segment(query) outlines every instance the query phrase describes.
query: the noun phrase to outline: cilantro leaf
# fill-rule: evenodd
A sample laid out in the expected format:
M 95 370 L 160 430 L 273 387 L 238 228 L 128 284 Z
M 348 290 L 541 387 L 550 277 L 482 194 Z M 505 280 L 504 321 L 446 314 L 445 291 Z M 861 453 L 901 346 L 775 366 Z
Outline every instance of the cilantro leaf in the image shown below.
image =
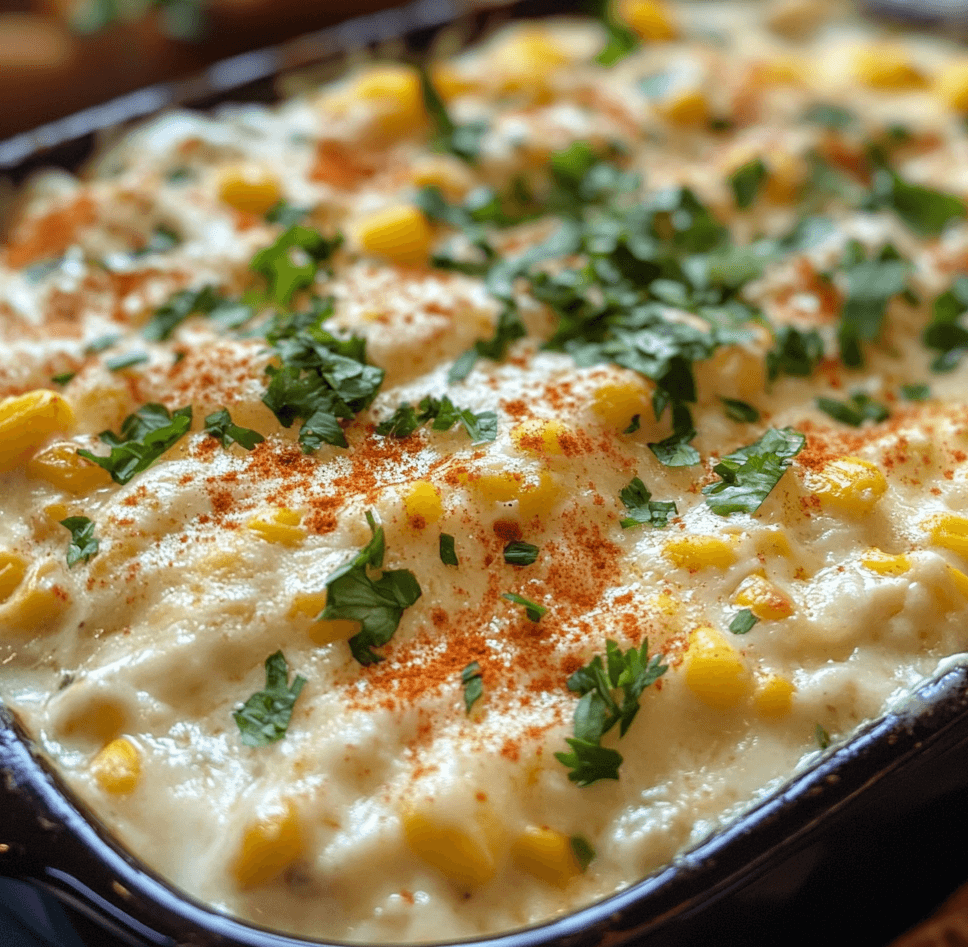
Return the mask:
M 384 529 L 376 526 L 372 513 L 368 511 L 366 517 L 373 535 L 369 543 L 351 560 L 332 573 L 326 580 L 327 595 L 326 606 L 318 619 L 323 620 L 341 619 L 360 622 L 361 630 L 348 640 L 354 658 L 363 666 L 384 660 L 382 656 L 372 649 L 388 643 L 399 626 L 404 610 L 412 605 L 420 598 L 422 591 L 413 573 L 408 570 L 383 570 L 379 578 L 371 578 L 368 569 L 381 569 L 385 550 Z
M 720 396 L 720 401 L 724 406 L 726 415 L 731 419 L 739 423 L 754 423 L 758 421 L 760 417 L 759 411 L 754 407 L 743 401 Z
M 901 386 L 900 390 L 902 397 L 906 400 L 914 402 L 920 402 L 928 400 L 931 396 L 930 391 L 930 387 L 924 383 L 906 384 Z
M 311 212 L 311 208 L 291 205 L 285 199 L 281 199 L 264 214 L 264 219 L 267 223 L 278 224 L 285 228 L 289 228 L 300 223 Z
M 829 733 L 820 723 L 816 723 L 814 734 L 818 747 L 822 750 L 827 749 L 831 744 L 831 738 Z
M 526 330 L 515 305 L 507 303 L 499 315 L 492 338 L 485 340 L 478 340 L 471 349 L 462 354 L 453 364 L 448 374 L 448 381 L 452 383 L 464 380 L 470 373 L 479 358 L 489 358 L 499 362 L 503 358 L 508 347 L 515 341 L 526 335 Z
M 609 67 L 625 58 L 641 46 L 641 42 L 636 33 L 623 23 L 613 16 L 607 13 L 603 18 L 603 22 L 606 32 L 606 40 L 604 45 L 595 57 L 595 62 L 603 66 Z
M 760 507 L 805 444 L 805 436 L 791 427 L 780 429 L 769 429 L 754 443 L 724 456 L 713 469 L 720 478 L 720 482 L 705 486 L 702 492 L 707 496 L 707 504 L 713 512 L 724 515 L 734 512 L 754 513 Z
M 132 352 L 105 360 L 105 366 L 112 372 L 126 369 L 149 361 L 149 354 L 142 352 Z
M 742 209 L 747 209 L 755 202 L 760 190 L 768 175 L 767 167 L 759 156 L 743 165 L 730 176 L 729 180 L 737 206 Z
M 858 391 L 852 393 L 849 399 L 844 401 L 822 397 L 816 399 L 817 407 L 836 420 L 852 426 L 859 427 L 866 419 L 879 423 L 889 418 L 889 410 L 882 404 L 875 401 L 863 392 Z
M 728 627 L 730 632 L 734 634 L 746 634 L 758 623 L 760 619 L 752 613 L 751 609 L 747 608 L 739 611 L 731 621 Z
M 165 303 L 155 311 L 152 317 L 142 330 L 142 335 L 150 341 L 160 342 L 168 340 L 177 328 L 193 314 L 209 315 L 224 299 L 214 285 L 207 285 L 195 290 L 188 289 L 177 292 Z
M 68 567 L 71 568 L 79 562 L 87 562 L 99 551 L 99 539 L 94 535 L 95 523 L 85 516 L 73 516 L 60 521 L 60 525 L 68 529 L 71 535 L 71 541 L 68 547 L 66 558 Z
M 808 108 L 803 115 L 803 121 L 823 126 L 835 130 L 843 130 L 854 124 L 857 120 L 856 115 L 848 109 L 837 105 L 826 103 L 816 103 Z
M 503 593 L 502 598 L 512 603 L 524 607 L 528 619 L 537 623 L 547 613 L 548 608 L 540 605 L 526 598 L 515 593 Z
M 968 277 L 958 276 L 950 288 L 939 295 L 933 302 L 931 320 L 923 331 L 922 340 L 925 346 L 939 352 L 932 365 L 933 371 L 944 372 L 954 369 L 968 349 L 968 331 L 962 323 L 962 318 L 968 310 Z
M 662 655 L 648 656 L 648 641 L 644 640 L 640 650 L 632 647 L 625 653 L 613 640 L 607 640 L 605 664 L 597 654 L 589 664 L 577 670 L 567 680 L 568 689 L 582 695 L 576 707 L 574 717 L 574 737 L 566 739 L 573 752 L 555 754 L 557 759 L 571 770 L 567 778 L 581 786 L 586 786 L 599 779 L 617 779 L 622 756 L 616 751 L 601 747 L 601 738 L 618 723 L 620 736 L 624 736 L 638 713 L 641 693 L 668 670 L 668 665 L 662 664 Z M 621 701 L 616 700 L 615 691 L 621 692 Z
M 701 460 L 698 450 L 689 443 L 696 435 L 696 431 L 690 428 L 684 430 L 676 431 L 661 441 L 647 444 L 649 448 L 662 464 L 669 467 L 693 466 Z
M 391 417 L 377 425 L 376 433 L 382 436 L 407 437 L 423 424 L 432 421 L 432 429 L 439 431 L 449 430 L 455 424 L 460 422 L 475 444 L 493 441 L 497 434 L 497 416 L 495 412 L 489 411 L 476 414 L 467 409 L 457 408 L 446 394 L 441 400 L 426 395 L 419 403 L 419 411 L 415 410 L 409 403 L 405 402 L 399 406 Z
M 233 423 L 228 410 L 223 408 L 205 418 L 205 432 L 218 439 L 223 447 L 228 447 L 235 442 L 250 451 L 258 444 L 265 440 L 264 436 L 254 430 L 241 427 Z
M 569 842 L 577 862 L 582 873 L 586 871 L 590 864 L 596 858 L 596 853 L 594 849 L 585 837 L 581 835 L 575 835 L 570 837 Z
M 264 746 L 282 739 L 285 735 L 292 715 L 294 705 L 306 682 L 302 676 L 296 675 L 290 687 L 288 682 L 289 670 L 285 657 L 280 649 L 265 660 L 266 688 L 251 695 L 241 708 L 233 712 L 233 717 L 239 729 L 242 743 L 252 747 Z
M 921 236 L 939 236 L 951 222 L 964 219 L 968 214 L 965 203 L 958 196 L 906 181 L 895 171 L 887 167 L 879 167 L 874 174 L 871 193 L 868 202 L 869 209 L 889 208 L 908 226 Z
M 156 253 L 167 252 L 179 245 L 182 241 L 180 235 L 172 229 L 160 224 L 152 233 L 144 246 L 134 252 L 132 256 L 139 257 Z
M 512 541 L 505 546 L 503 553 L 504 561 L 508 564 L 519 566 L 527 566 L 533 564 L 537 559 L 539 552 L 539 547 L 529 543 L 521 541 Z
M 655 528 L 667 527 L 669 517 L 678 513 L 675 501 L 652 501 L 650 492 L 639 477 L 635 477 L 627 486 L 620 491 L 620 498 L 629 515 L 621 520 L 620 524 L 623 529 L 648 524 Z
M 479 156 L 483 138 L 488 129 L 488 122 L 481 120 L 461 124 L 455 123 L 449 113 L 443 100 L 435 87 L 427 70 L 420 67 L 419 73 L 424 104 L 433 127 L 431 146 L 434 150 L 453 154 L 467 163 L 475 163 Z
M 192 421 L 192 409 L 190 405 L 171 412 L 162 404 L 148 403 L 122 422 L 120 437 L 109 431 L 100 433 L 100 439 L 112 449 L 108 456 L 98 456 L 86 450 L 77 450 L 78 454 L 106 469 L 117 484 L 126 484 L 138 473 L 146 469 L 188 432 Z
M 483 695 L 483 680 L 480 666 L 477 661 L 473 661 L 464 668 L 461 675 L 467 716 L 471 713 L 473 706 Z
M 439 541 L 439 554 L 441 562 L 446 565 L 459 566 L 459 561 L 456 553 L 455 544 L 455 540 L 453 536 L 445 533 L 441 533 Z
M 60 373 L 53 376 L 51 378 L 52 383 L 60 385 L 66 385 L 76 376 L 77 372 L 73 371 L 67 371 L 69 372 Z
M 778 328 L 775 333 L 775 345 L 766 357 L 767 377 L 772 381 L 781 374 L 786 374 L 799 377 L 809 377 L 824 356 L 824 346 L 822 338 L 816 329 L 800 330 L 793 326 L 786 325 Z
M 629 424 L 622 432 L 624 434 L 633 434 L 640 430 L 641 426 L 641 414 L 634 414 Z
M 295 223 L 281 234 L 274 243 L 255 254 L 250 263 L 250 269 L 265 278 L 271 300 L 282 306 L 287 306 L 297 292 L 312 285 L 320 265 L 329 260 L 342 243 L 342 237 L 338 234 L 331 238 L 324 237 L 315 230 Z
M 864 364 L 859 343 L 877 339 L 882 329 L 888 303 L 892 297 L 903 292 L 906 285 L 910 264 L 901 257 L 893 246 L 887 244 L 868 260 L 862 246 L 856 242 L 848 246 L 844 265 L 847 285 L 846 297 L 841 312 L 837 332 L 841 356 L 845 365 L 854 367 Z

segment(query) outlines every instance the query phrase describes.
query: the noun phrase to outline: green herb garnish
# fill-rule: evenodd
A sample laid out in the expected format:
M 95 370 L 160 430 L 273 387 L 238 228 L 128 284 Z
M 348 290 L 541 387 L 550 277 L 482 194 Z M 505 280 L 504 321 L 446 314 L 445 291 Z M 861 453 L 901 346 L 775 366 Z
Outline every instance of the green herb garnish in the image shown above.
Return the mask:
M 729 180 L 737 206 L 742 209 L 747 209 L 755 202 L 760 190 L 768 175 L 768 169 L 760 158 L 755 158 L 739 168 L 730 176 Z
M 77 372 L 70 371 L 68 372 L 60 373 L 53 376 L 51 378 L 52 383 L 60 385 L 66 385 L 76 376 Z
M 525 608 L 525 612 L 529 620 L 533 622 L 539 622 L 542 617 L 547 613 L 548 608 L 540 605 L 522 596 L 515 593 L 503 593 L 502 598 L 514 604 L 520 605 Z
M 192 409 L 190 405 L 171 412 L 162 404 L 150 403 L 145 405 L 122 422 L 120 437 L 108 430 L 100 434 L 100 439 L 112 449 L 108 456 L 98 456 L 86 450 L 77 450 L 78 454 L 106 469 L 117 484 L 126 484 L 138 473 L 146 469 L 189 431 L 192 419 Z
M 726 415 L 731 419 L 739 423 L 756 423 L 760 418 L 760 412 L 754 407 L 743 401 L 720 396 L 720 400 L 724 407 Z
M 488 122 L 481 120 L 461 124 L 455 123 L 449 113 L 443 100 L 434 85 L 426 69 L 420 67 L 419 72 L 424 104 L 433 127 L 431 146 L 436 151 L 450 153 L 468 163 L 475 163 L 479 156 L 483 138 L 488 129 Z
M 575 835 L 570 837 L 569 841 L 574 855 L 581 871 L 584 873 L 597 855 L 594 849 L 584 836 L 580 835 Z
M 751 609 L 747 608 L 739 611 L 731 621 L 728 627 L 730 632 L 734 634 L 746 634 L 758 623 L 760 619 L 752 613 Z
M 521 541 L 512 541 L 505 546 L 503 553 L 504 561 L 508 564 L 519 566 L 527 566 L 533 564 L 537 559 L 539 552 L 539 547 L 529 543 Z
M 456 553 L 455 544 L 455 540 L 453 536 L 449 534 L 441 533 L 439 541 L 439 554 L 441 562 L 446 565 L 459 566 L 459 561 Z
M 769 429 L 755 443 L 724 456 L 713 470 L 721 478 L 720 482 L 705 486 L 702 492 L 707 496 L 707 504 L 713 512 L 724 515 L 734 512 L 754 513 L 760 507 L 805 444 L 805 436 L 791 427 L 780 429 Z
M 473 661 L 462 670 L 461 678 L 467 716 L 471 713 L 473 706 L 483 695 L 483 681 L 482 674 L 478 661 Z
M 962 323 L 962 318 L 968 310 L 968 277 L 958 276 L 949 289 L 939 295 L 933 303 L 931 320 L 924 330 L 922 336 L 923 344 L 938 353 L 932 365 L 934 371 L 945 372 L 954 369 L 968 349 L 968 331 Z
M 105 360 L 105 365 L 111 372 L 120 371 L 141 364 L 147 363 L 150 357 L 147 353 L 141 352 L 132 352 Z
M 295 293 L 312 285 L 315 280 L 320 265 L 328 261 L 343 242 L 340 234 L 327 238 L 310 228 L 295 223 L 281 234 L 274 243 L 255 254 L 250 263 L 250 269 L 265 278 L 270 298 L 278 305 L 288 306 Z
M 574 736 L 565 740 L 571 748 L 571 753 L 556 752 L 555 757 L 569 769 L 568 778 L 580 786 L 587 786 L 600 779 L 618 779 L 618 770 L 623 758 L 618 752 L 601 746 L 601 738 L 618 723 L 620 736 L 624 736 L 639 710 L 639 698 L 644 689 L 653 683 L 669 669 L 662 662 L 662 655 L 648 656 L 648 642 L 644 640 L 640 650 L 633 647 L 623 653 L 616 642 L 609 639 L 606 643 L 606 661 L 596 655 L 588 665 L 574 672 L 567 680 L 568 689 L 582 695 L 576 707 L 574 717 Z M 616 700 L 615 691 L 621 691 L 620 700 Z
M 384 570 L 376 580 L 370 576 L 370 570 L 382 569 L 385 547 L 384 529 L 376 526 L 372 513 L 367 511 L 366 518 L 372 532 L 372 539 L 354 558 L 331 574 L 326 580 L 327 596 L 326 606 L 318 619 L 323 620 L 341 619 L 360 622 L 361 630 L 348 640 L 354 658 L 363 666 L 384 660 L 374 649 L 388 643 L 399 626 L 404 610 L 414 604 L 421 596 L 421 589 L 413 573 L 408 570 Z
M 620 521 L 620 525 L 624 529 L 646 524 L 656 528 L 666 527 L 670 516 L 678 514 L 676 504 L 672 501 L 652 501 L 650 492 L 639 477 L 635 477 L 627 486 L 620 491 L 620 498 L 629 515 Z
M 824 356 L 824 345 L 821 337 L 816 329 L 800 330 L 792 326 L 781 326 L 776 330 L 774 347 L 766 356 L 767 375 L 769 380 L 773 380 L 781 374 L 786 374 L 798 377 L 809 377 Z
M 814 734 L 818 747 L 822 750 L 827 749 L 831 744 L 831 738 L 829 733 L 820 723 L 816 723 Z
M 877 423 L 884 421 L 889 417 L 889 411 L 884 405 L 872 399 L 863 392 L 857 391 L 852 393 L 849 399 L 845 401 L 822 397 L 816 399 L 817 407 L 836 420 L 852 426 L 858 427 L 866 420 L 871 420 Z
M 402 403 L 391 417 L 377 425 L 376 433 L 382 436 L 407 437 L 426 422 L 432 421 L 431 430 L 442 431 L 448 430 L 459 421 L 474 444 L 493 441 L 497 435 L 497 415 L 492 410 L 478 413 L 456 407 L 446 394 L 441 399 L 429 396 L 422 398 L 416 410 L 407 402 Z
M 66 558 L 68 567 L 71 568 L 79 562 L 87 562 L 99 551 L 99 539 L 94 535 L 95 523 L 85 516 L 73 516 L 60 521 L 60 525 L 68 529 L 71 535 L 71 541 L 68 547 Z
M 250 451 L 258 444 L 265 440 L 264 436 L 254 430 L 245 428 L 233 423 L 228 410 L 224 408 L 205 417 L 204 432 L 219 440 L 222 446 L 226 448 L 235 443 Z
M 809 107 L 803 115 L 803 120 L 835 130 L 843 130 L 854 124 L 857 120 L 856 115 L 847 108 L 827 103 L 818 103 Z
M 930 387 L 924 383 L 903 384 L 900 389 L 901 394 L 904 399 L 913 402 L 922 402 L 930 399 Z
M 292 715 L 294 705 L 306 682 L 302 676 L 296 675 L 290 687 L 288 682 L 289 670 L 285 657 L 280 649 L 265 660 L 266 688 L 252 695 L 241 708 L 233 712 L 233 717 L 240 731 L 242 744 L 253 747 L 264 746 L 282 739 L 285 735 Z

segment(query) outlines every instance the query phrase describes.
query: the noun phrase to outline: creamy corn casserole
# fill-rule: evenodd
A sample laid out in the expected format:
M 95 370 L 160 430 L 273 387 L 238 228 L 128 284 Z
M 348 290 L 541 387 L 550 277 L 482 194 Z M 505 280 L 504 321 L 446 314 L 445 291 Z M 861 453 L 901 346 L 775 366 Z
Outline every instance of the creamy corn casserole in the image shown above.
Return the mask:
M 50 172 L 23 194 L 0 254 L 0 688 L 68 782 L 129 848 L 181 888 L 227 912 L 284 931 L 365 942 L 434 940 L 511 929 L 570 911 L 655 871 L 908 692 L 944 659 L 968 649 L 968 406 L 965 402 L 968 292 L 968 54 L 937 41 L 889 38 L 802 0 L 772 7 L 674 7 L 624 0 L 608 20 L 519 23 L 465 54 L 422 70 L 399 64 L 366 65 L 276 108 L 234 106 L 214 117 L 174 112 L 124 137 L 82 178 Z

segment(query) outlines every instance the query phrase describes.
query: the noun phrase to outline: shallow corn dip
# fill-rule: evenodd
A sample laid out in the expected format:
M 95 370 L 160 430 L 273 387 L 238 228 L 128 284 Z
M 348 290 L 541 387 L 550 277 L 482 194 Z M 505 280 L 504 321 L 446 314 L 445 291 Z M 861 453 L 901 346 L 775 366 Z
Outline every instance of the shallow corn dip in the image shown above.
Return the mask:
M 362 942 L 416 942 L 506 930 L 560 915 L 629 885 L 672 859 L 910 692 L 943 659 L 965 650 L 968 601 L 968 410 L 964 398 L 966 214 L 968 58 L 937 41 L 892 41 L 806 1 L 754 8 L 624 2 L 608 24 L 559 20 L 515 26 L 422 78 L 411 66 L 376 63 L 273 109 L 239 105 L 211 118 L 178 111 L 124 137 L 82 179 L 51 172 L 24 193 L 0 255 L 0 692 L 78 793 L 133 852 L 184 889 L 228 913 L 288 932 Z M 652 671 L 631 698 L 615 675 L 603 690 L 634 717 L 581 746 L 583 672 L 609 649 L 628 665 L 632 648 Z M 364 602 L 354 611 L 340 582 L 350 573 Z

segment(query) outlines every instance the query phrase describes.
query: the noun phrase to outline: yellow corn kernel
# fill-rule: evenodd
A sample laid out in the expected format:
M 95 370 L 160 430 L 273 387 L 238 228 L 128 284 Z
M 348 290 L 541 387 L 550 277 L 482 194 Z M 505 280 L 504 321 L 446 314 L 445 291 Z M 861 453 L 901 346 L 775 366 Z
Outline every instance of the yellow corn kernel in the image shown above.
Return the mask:
M 411 183 L 416 187 L 437 187 L 443 195 L 452 201 L 461 201 L 472 185 L 473 180 L 464 165 L 456 159 L 443 155 L 433 155 L 424 158 L 415 163 L 411 172 Z
M 787 558 L 792 556 L 792 549 L 786 533 L 780 530 L 769 530 L 758 535 L 755 540 L 756 550 L 758 554 L 768 558 L 777 556 Z
M 100 487 L 109 485 L 111 481 L 110 474 L 103 468 L 80 456 L 75 445 L 67 443 L 57 443 L 43 449 L 28 461 L 25 469 L 28 477 L 43 480 L 59 489 L 77 496 L 88 493 Z
M 807 63 L 802 57 L 793 55 L 780 55 L 758 63 L 756 67 L 756 76 L 759 81 L 775 85 L 781 85 L 785 84 L 798 85 L 804 82 L 809 74 L 809 67 Z
M 313 620 L 307 629 L 310 640 L 316 645 L 323 646 L 338 641 L 348 640 L 361 630 L 361 623 L 354 620 L 337 619 L 315 620 L 325 608 L 327 599 L 326 590 L 317 592 L 301 593 L 295 596 L 288 612 L 289 619 L 309 618 Z
M 618 0 L 615 10 L 616 16 L 630 27 L 641 39 L 649 41 L 663 41 L 675 39 L 678 34 L 678 28 L 671 10 L 663 3 L 652 0 Z
M 297 810 L 292 801 L 287 800 L 279 811 L 263 817 L 248 825 L 243 833 L 239 848 L 231 867 L 231 873 L 238 887 L 242 889 L 249 889 L 267 884 L 278 877 L 301 857 L 305 849 L 305 841 Z
M 234 166 L 221 170 L 217 182 L 217 191 L 219 199 L 224 203 L 241 212 L 261 216 L 281 200 L 281 188 L 277 177 L 264 169 L 244 166 Z
M 760 620 L 781 620 L 793 614 L 794 608 L 788 597 L 784 594 L 772 583 L 761 575 L 751 575 L 741 583 L 734 600 L 736 604 L 748 608 Z
M 91 773 L 101 789 L 105 792 L 116 795 L 128 794 L 135 790 L 139 782 L 141 773 L 141 764 L 139 751 L 131 741 L 123 736 L 113 740 L 101 749 L 91 762 Z
M 695 571 L 708 567 L 726 569 L 737 561 L 737 556 L 733 545 L 727 541 L 715 536 L 691 536 L 687 535 L 666 540 L 661 553 L 677 567 Z
M 659 101 L 655 104 L 655 108 L 664 119 L 674 124 L 684 126 L 699 126 L 706 125 L 710 119 L 710 110 L 707 98 L 701 90 L 695 89 L 681 91 L 667 99 Z
M 791 681 L 777 675 L 769 675 L 758 682 L 757 688 L 753 696 L 753 707 L 762 717 L 775 718 L 784 716 L 789 713 L 792 708 L 792 700 L 795 690 L 795 686 Z
M 537 482 L 526 482 L 522 484 L 517 496 L 519 514 L 524 521 L 529 521 L 534 518 L 548 513 L 555 505 L 562 496 L 563 489 L 559 481 L 548 472 L 541 472 Z
M 404 497 L 404 503 L 409 523 L 412 529 L 421 530 L 427 525 L 438 521 L 443 514 L 443 509 L 440 491 L 438 487 L 428 481 L 418 480 L 412 483 Z
M 968 559 L 968 517 L 950 513 L 936 515 L 923 524 L 928 528 L 930 539 L 933 544 Z
M 819 471 L 805 476 L 805 483 L 822 502 L 852 515 L 859 516 L 869 513 L 888 487 L 882 471 L 874 464 L 860 458 L 847 456 L 829 463 Z
M 567 428 L 561 421 L 553 420 L 530 419 L 515 426 L 511 431 L 511 438 L 515 445 L 520 451 L 538 455 L 559 455 L 563 453 L 562 436 L 567 434 Z
M 954 585 L 961 595 L 968 599 L 968 577 L 965 573 L 949 564 L 946 564 L 948 575 Z
M 685 677 L 686 684 L 697 698 L 714 709 L 725 710 L 733 707 L 749 695 L 752 689 L 752 681 L 738 653 L 715 629 L 708 627 L 699 627 L 690 634 L 686 656 Z
M 635 415 L 647 415 L 651 408 L 651 388 L 641 377 L 631 374 L 621 380 L 605 382 L 594 390 L 591 405 L 592 411 L 609 427 L 622 431 L 626 429 Z
M 22 463 L 52 435 L 69 429 L 74 424 L 74 412 L 70 405 L 60 394 L 44 389 L 38 389 L 19 396 L 8 397 L 0 401 L 0 473 L 11 471 Z
M 549 884 L 563 888 L 581 870 L 574 853 L 568 836 L 547 827 L 528 826 L 511 844 L 511 860 L 517 868 Z
M 325 607 L 327 599 L 326 590 L 318 592 L 300 593 L 295 596 L 288 612 L 288 618 L 293 619 L 301 616 L 315 619 Z
M 764 187 L 764 195 L 773 203 L 785 204 L 795 200 L 799 195 L 808 175 L 807 165 L 800 158 L 785 151 L 775 150 L 768 157 L 767 164 L 768 172 Z
M 499 88 L 505 92 L 524 92 L 538 101 L 548 100 L 550 92 L 548 80 L 552 73 L 569 62 L 568 55 L 553 38 L 540 28 L 518 30 L 509 35 L 495 51 L 496 67 L 500 75 Z
M 406 842 L 415 855 L 433 867 L 462 889 L 472 889 L 489 882 L 496 872 L 495 858 L 482 838 L 473 836 L 462 828 L 455 825 L 437 822 L 426 813 L 414 810 L 403 814 L 403 828 Z
M 383 257 L 397 264 L 407 266 L 426 264 L 433 238 L 431 227 L 422 213 L 413 205 L 399 204 L 376 211 L 356 221 L 355 226 L 355 238 L 361 249 L 368 253 Z
M 853 65 L 856 79 L 872 88 L 887 90 L 900 90 L 920 88 L 925 84 L 925 77 L 921 70 L 912 62 L 903 48 L 885 44 L 875 44 L 857 51 Z
M 941 69 L 935 78 L 933 86 L 933 93 L 947 108 L 960 113 L 968 111 L 968 59 L 957 62 L 951 63 Z
M 673 617 L 679 614 L 681 610 L 681 602 L 673 595 L 666 591 L 662 591 L 652 599 L 652 603 L 659 612 L 668 617 Z
M 523 488 L 523 477 L 508 471 L 500 472 L 487 472 L 468 481 L 470 486 L 474 488 L 486 502 L 499 503 L 510 502 L 518 498 Z
M 867 569 L 880 575 L 896 576 L 906 573 L 911 567 L 911 560 L 907 555 L 903 554 L 894 555 L 886 553 L 878 548 L 872 547 L 864 552 L 861 557 L 861 564 Z
M 426 121 L 426 112 L 419 75 L 413 68 L 400 64 L 387 64 L 369 68 L 356 79 L 353 89 L 355 97 L 371 104 L 377 112 L 380 132 L 390 137 L 402 135 L 422 126 Z
M 476 88 L 473 80 L 449 63 L 436 63 L 431 68 L 431 76 L 434 87 L 443 100 L 448 102 L 461 95 L 471 92 Z
M 263 539 L 269 542 L 290 546 L 295 546 L 301 544 L 307 536 L 305 529 L 300 526 L 301 516 L 298 512 L 283 508 L 276 510 L 270 517 L 258 516 L 251 519 L 247 525 L 249 529 L 255 532 Z
M 22 583 L 26 573 L 26 564 L 23 558 L 16 553 L 5 551 L 0 551 L 0 605 L 10 599 Z
M 13 593 L 2 605 L 2 627 L 12 632 L 16 631 L 25 634 L 35 634 L 49 630 L 68 605 L 70 600 L 66 591 L 58 585 L 44 585 L 39 582 L 39 572 L 29 579 L 23 579 L 14 589 Z

